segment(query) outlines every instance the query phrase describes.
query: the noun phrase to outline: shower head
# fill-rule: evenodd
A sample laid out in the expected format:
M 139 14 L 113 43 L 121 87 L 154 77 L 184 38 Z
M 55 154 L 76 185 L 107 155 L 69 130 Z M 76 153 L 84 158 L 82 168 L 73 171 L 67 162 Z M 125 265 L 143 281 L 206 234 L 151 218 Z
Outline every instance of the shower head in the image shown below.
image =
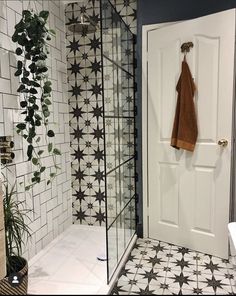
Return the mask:
M 71 24 L 68 26 L 68 30 L 74 33 L 83 34 L 85 31 L 88 34 L 97 32 L 96 31 L 96 24 L 92 24 L 92 21 L 86 15 L 87 20 L 85 20 L 85 18 L 84 14 L 81 14 L 81 18 L 80 21 L 75 22 Z

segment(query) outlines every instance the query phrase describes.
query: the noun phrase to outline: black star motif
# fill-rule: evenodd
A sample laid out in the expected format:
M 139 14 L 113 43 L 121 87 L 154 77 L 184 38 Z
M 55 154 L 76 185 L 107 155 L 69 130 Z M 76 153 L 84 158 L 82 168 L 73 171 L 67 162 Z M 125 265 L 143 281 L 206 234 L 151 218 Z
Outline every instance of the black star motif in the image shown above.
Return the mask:
M 77 210 L 76 209 L 76 213 L 72 215 L 76 217 L 76 220 L 79 220 L 81 224 L 85 219 L 86 221 L 86 217 L 88 217 L 89 216 L 85 214 L 85 211 L 82 211 L 81 207 L 79 211 Z
M 222 286 L 226 285 L 222 283 L 221 284 L 222 280 L 216 280 L 214 276 L 214 274 L 211 279 L 206 279 L 207 281 L 208 287 L 212 287 L 215 293 L 216 293 L 217 289 L 220 288 L 222 289 Z
M 213 274 L 215 272 L 213 271 L 218 271 L 219 269 L 219 265 L 217 264 L 213 264 L 212 260 L 211 259 L 209 263 L 205 263 L 204 265 L 206 270 L 210 270 Z
M 89 69 L 90 67 L 93 74 L 94 72 L 97 77 L 97 73 L 100 72 L 101 72 L 101 62 L 97 62 L 97 59 L 95 58 L 94 62 L 91 62 L 91 66 L 89 66 Z
M 91 155 L 94 156 L 94 160 L 98 160 L 99 164 L 100 162 L 100 161 L 104 159 L 104 151 L 102 150 L 100 150 L 99 146 L 96 151 L 95 149 L 94 151 L 95 152 Z
M 82 59 L 87 60 L 88 58 L 88 54 L 87 53 L 83 53 L 82 55 Z
M 87 154 L 82 153 L 84 152 L 84 150 L 80 150 L 79 145 L 77 150 L 74 150 L 74 153 L 71 155 L 74 156 L 76 160 L 81 160 L 85 158 L 83 157 Z
M 103 212 L 102 214 L 101 209 L 100 207 L 99 212 L 95 212 L 97 213 L 93 216 L 91 217 L 94 217 L 96 219 L 96 223 L 98 221 L 101 226 L 102 222 L 105 222 L 105 213 Z
M 80 71 L 84 68 L 80 66 L 80 63 L 78 63 L 77 64 L 76 59 L 72 65 L 71 63 L 71 67 L 67 69 L 72 72 L 71 73 L 71 74 L 75 74 L 75 77 L 79 72 L 80 74 Z
M 74 132 L 70 134 L 74 136 L 74 139 L 78 139 L 83 138 L 83 137 L 85 134 L 83 131 L 83 129 L 79 129 L 79 127 L 76 128 L 78 129 L 74 129 L 73 128 Z
M 129 261 L 133 262 L 135 258 L 136 259 L 137 258 L 133 255 L 131 253 L 128 257 L 127 261 Z
M 116 283 L 112 290 L 111 294 L 114 295 L 120 295 L 120 292 L 124 292 L 124 289 L 123 291 L 122 286 L 118 286 L 118 284 Z
M 75 83 L 75 86 L 71 86 L 72 88 L 72 89 L 68 91 L 72 93 L 72 96 L 75 96 L 77 100 L 79 95 L 80 97 L 83 91 L 84 91 L 79 84 L 78 86 L 76 81 Z
M 80 9 L 81 14 L 82 13 L 86 13 L 87 9 L 86 6 L 82 5 Z
M 193 293 L 198 295 L 203 293 L 202 289 L 198 288 L 193 288 Z
M 99 15 L 100 14 L 95 14 L 95 11 L 93 11 L 93 14 L 89 16 L 89 17 L 94 24 L 98 24 L 99 20 L 100 20 Z
M 84 83 L 85 82 L 88 82 L 89 80 L 89 78 L 86 74 L 83 78 Z
M 164 248 L 164 247 L 159 244 L 156 246 L 152 246 L 152 250 L 155 251 L 157 252 L 155 253 L 162 252 L 167 249 Z
M 93 39 L 90 39 L 90 43 L 88 44 L 90 47 L 90 49 L 95 51 L 96 54 L 97 49 L 100 49 L 100 43 L 101 45 L 100 38 L 96 38 L 96 37 L 95 33 Z
M 73 42 L 69 41 L 70 43 L 71 44 L 66 47 L 69 48 L 70 48 L 70 52 L 74 51 L 73 52 L 75 56 L 76 55 L 76 51 L 79 51 L 79 49 L 81 45 L 80 45 L 78 40 L 75 39 L 75 37 L 73 37 L 73 41 L 71 41 Z
M 151 263 L 153 267 L 157 264 L 162 264 L 160 263 L 164 262 L 162 259 L 157 257 L 157 255 L 153 256 L 155 257 L 149 257 L 148 262 L 149 263 Z
M 99 139 L 103 139 L 103 129 L 100 129 L 98 126 L 97 129 L 93 129 L 93 132 L 90 134 L 94 136 L 94 140 L 96 138 L 98 141 L 99 143 Z
M 131 274 L 131 271 L 130 273 L 128 268 L 127 270 L 125 267 L 123 267 L 119 275 L 119 277 L 125 276 L 126 278 L 128 274 Z
M 173 281 L 177 283 L 181 286 L 179 287 L 182 288 L 183 284 L 188 284 L 189 282 L 188 277 L 189 279 L 189 276 L 185 276 L 184 277 L 183 272 L 181 272 L 180 275 L 175 275 L 174 280 L 176 281 Z
M 182 267 L 181 268 L 182 271 L 185 267 L 189 267 L 189 261 L 185 261 L 183 258 L 180 260 L 176 260 L 176 264 L 175 262 L 176 266 Z
M 178 249 L 177 253 L 181 253 L 184 257 L 184 255 L 189 253 L 189 249 L 187 248 L 178 248 Z
M 98 84 L 97 80 L 94 85 L 90 85 L 92 86 L 91 90 L 90 88 L 89 91 L 92 91 L 92 95 L 95 95 L 97 99 L 98 95 L 101 95 L 102 93 L 102 85 L 100 84 Z
M 140 288 L 139 294 L 142 295 L 157 295 L 153 292 L 155 292 L 155 290 L 149 290 L 149 286 L 147 286 L 144 290 Z
M 97 169 L 99 170 L 94 172 L 96 173 L 91 176 L 95 177 L 95 182 L 97 179 L 100 185 L 101 180 L 102 181 L 103 181 L 105 176 L 103 171 L 100 171 L 100 168 Z
M 74 12 L 71 18 L 68 17 L 68 22 L 65 24 L 68 25 L 74 24 L 78 21 L 78 17 L 75 17 L 74 14 Z
M 80 108 L 79 109 L 78 105 L 76 105 L 76 108 L 73 108 L 72 106 L 73 111 L 70 112 L 70 114 L 73 114 L 73 118 L 76 117 L 78 121 L 79 116 L 80 117 L 83 118 L 83 114 L 86 112 L 82 111 L 82 107 Z
M 85 195 L 85 191 L 82 191 L 80 187 L 79 191 L 76 190 L 76 193 L 72 195 L 76 197 L 76 200 L 79 200 L 81 203 L 84 199 L 85 202 L 85 197 L 88 195 Z
M 98 105 L 97 103 L 95 108 L 93 107 L 92 106 L 93 109 L 94 110 L 88 113 L 92 113 L 94 118 L 95 116 L 98 121 L 99 117 L 102 117 L 102 113 L 103 113 L 102 109 L 104 109 L 102 107 L 98 107 Z
M 158 277 L 158 272 L 154 272 L 153 268 L 152 267 L 151 271 L 147 272 L 149 271 L 145 271 L 145 274 L 142 274 L 144 278 L 147 278 L 148 279 L 148 283 L 150 283 L 150 281 L 154 279 L 155 281 Z
M 75 176 L 76 180 L 82 181 L 86 175 L 84 174 L 84 170 L 83 172 L 79 167 L 78 171 L 77 169 L 74 174 L 71 175 L 74 176 Z
M 167 284 L 160 284 L 160 288 L 163 289 L 168 289 L 169 287 L 169 285 Z
M 98 201 L 101 206 L 101 204 L 104 200 L 105 202 L 105 192 L 102 192 L 100 188 L 99 189 L 99 190 L 94 193 L 96 194 L 92 196 L 95 197 L 95 201 Z

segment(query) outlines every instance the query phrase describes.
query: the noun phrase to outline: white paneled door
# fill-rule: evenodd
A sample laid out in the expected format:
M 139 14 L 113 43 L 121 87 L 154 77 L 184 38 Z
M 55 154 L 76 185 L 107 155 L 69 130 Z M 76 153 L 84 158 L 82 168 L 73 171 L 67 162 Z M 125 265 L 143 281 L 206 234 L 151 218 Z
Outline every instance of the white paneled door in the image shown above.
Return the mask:
M 227 11 L 155 29 L 148 32 L 148 69 L 147 73 L 148 93 L 148 189 L 149 237 L 168 242 L 224 258 L 228 258 L 228 248 L 227 225 L 229 220 L 231 151 L 232 115 L 234 68 L 235 18 L 235 10 Z M 195 100 L 198 122 L 199 135 L 196 147 L 193 153 L 171 148 L 170 143 L 177 97 L 176 86 L 180 73 L 183 56 L 180 49 L 182 43 L 192 41 L 194 45 L 187 57 L 187 61 L 190 67 L 197 89 Z M 224 142 L 218 142 L 223 139 L 228 140 L 228 145 L 224 147 Z

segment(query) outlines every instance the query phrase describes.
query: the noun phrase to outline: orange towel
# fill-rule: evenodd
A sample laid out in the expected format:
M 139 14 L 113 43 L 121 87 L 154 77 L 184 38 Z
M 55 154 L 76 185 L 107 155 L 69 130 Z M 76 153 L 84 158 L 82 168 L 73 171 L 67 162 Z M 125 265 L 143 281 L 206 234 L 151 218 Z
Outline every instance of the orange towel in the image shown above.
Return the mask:
M 195 146 L 197 139 L 198 132 L 196 115 L 194 101 L 193 99 L 195 90 L 196 90 L 195 85 L 188 65 L 184 57 L 182 64 L 182 69 L 181 74 L 176 87 L 178 94 L 175 116 L 172 134 L 171 141 L 171 146 L 177 149 L 181 148 L 190 151 L 194 151 Z

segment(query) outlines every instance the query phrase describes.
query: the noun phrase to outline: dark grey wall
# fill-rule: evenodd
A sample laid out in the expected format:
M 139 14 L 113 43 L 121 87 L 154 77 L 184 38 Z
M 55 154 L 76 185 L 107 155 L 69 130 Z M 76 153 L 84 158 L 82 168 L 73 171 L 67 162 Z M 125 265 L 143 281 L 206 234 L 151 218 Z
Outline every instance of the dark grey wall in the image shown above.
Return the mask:
M 139 181 L 137 184 L 137 189 L 139 197 L 138 211 L 139 217 L 139 223 L 138 234 L 142 236 L 142 174 L 142 149 L 141 145 L 142 137 L 141 139 L 142 131 L 142 99 L 141 94 L 142 90 L 141 87 L 142 79 L 141 81 L 142 70 L 141 66 L 142 62 L 141 58 L 142 50 L 142 25 L 151 24 L 174 21 L 184 20 L 194 18 L 213 13 L 236 7 L 236 0 L 138 0 L 137 18 L 138 22 L 137 47 L 137 62 L 138 68 L 137 75 L 138 95 L 137 99 L 138 113 L 137 123 L 138 137 L 137 147 L 138 155 L 137 169 L 139 177 Z

